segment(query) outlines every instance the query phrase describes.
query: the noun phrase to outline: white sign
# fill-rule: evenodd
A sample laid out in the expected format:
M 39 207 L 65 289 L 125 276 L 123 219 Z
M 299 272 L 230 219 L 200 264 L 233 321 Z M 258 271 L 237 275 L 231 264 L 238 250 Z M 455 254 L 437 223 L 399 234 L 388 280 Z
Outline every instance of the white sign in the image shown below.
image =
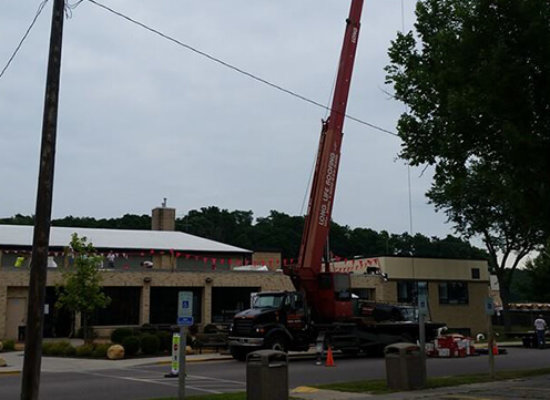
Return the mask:
M 181 291 L 178 295 L 178 316 L 177 321 L 178 325 L 183 326 L 189 326 L 193 325 L 193 317 L 192 313 L 193 309 L 193 292 L 187 291 Z

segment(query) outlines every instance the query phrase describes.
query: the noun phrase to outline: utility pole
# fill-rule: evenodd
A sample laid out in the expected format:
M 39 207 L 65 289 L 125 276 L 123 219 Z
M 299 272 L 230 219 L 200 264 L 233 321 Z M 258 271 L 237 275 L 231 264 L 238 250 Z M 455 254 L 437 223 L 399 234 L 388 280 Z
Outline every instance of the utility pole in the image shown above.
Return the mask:
M 42 129 L 42 136 L 35 219 L 29 287 L 29 294 L 25 340 L 25 349 L 21 389 L 21 400 L 37 400 L 39 396 L 39 391 L 44 315 L 45 292 L 47 275 L 47 263 L 51 218 L 57 123 L 60 72 L 64 8 L 65 4 L 64 0 L 54 0 L 53 7 L 49 54 Z

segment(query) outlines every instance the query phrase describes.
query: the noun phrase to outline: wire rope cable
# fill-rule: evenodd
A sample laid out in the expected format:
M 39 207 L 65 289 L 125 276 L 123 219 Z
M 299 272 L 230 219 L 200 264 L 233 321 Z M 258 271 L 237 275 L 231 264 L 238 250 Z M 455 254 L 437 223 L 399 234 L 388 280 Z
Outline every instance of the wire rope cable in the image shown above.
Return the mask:
M 236 66 L 220 59 L 204 51 L 185 43 L 139 21 L 109 7 L 95 0 L 86 0 L 89 2 L 115 15 L 141 27 L 173 43 L 208 59 L 247 77 L 306 102 L 329 111 L 331 111 L 330 107 L 284 87 L 267 80 L 261 77 Z M 345 114 L 345 117 L 360 124 L 364 125 L 383 133 L 398 137 L 397 134 L 389 130 L 368 122 L 352 116 Z
M 39 6 L 37 11 L 30 24 L 17 46 L 0 73 L 0 79 L 4 75 L 10 65 L 21 48 L 24 42 L 27 38 L 29 34 L 43 10 L 48 1 L 49 0 L 44 0 Z

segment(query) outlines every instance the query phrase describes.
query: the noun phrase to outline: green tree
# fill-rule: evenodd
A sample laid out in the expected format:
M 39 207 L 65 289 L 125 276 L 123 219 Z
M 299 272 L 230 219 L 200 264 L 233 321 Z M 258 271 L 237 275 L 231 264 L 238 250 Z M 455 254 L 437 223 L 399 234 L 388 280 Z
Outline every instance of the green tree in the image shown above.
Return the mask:
M 409 106 L 398 122 L 398 132 L 403 141 L 401 156 L 412 165 L 435 165 L 434 181 L 427 195 L 438 210 L 444 210 L 459 234 L 467 238 L 479 235 L 484 241 L 489 253 L 490 264 L 499 280 L 505 312 L 505 322 L 508 327 L 507 306 L 513 272 L 523 257 L 542 243 L 549 234 L 550 174 L 550 78 L 550 3 L 545 1 L 517 0 L 427 0 L 417 2 L 415 33 L 399 34 L 389 49 L 391 64 L 386 67 L 387 83 L 393 84 L 396 98 Z
M 284 258 L 297 258 L 299 251 L 301 241 L 301 237 L 304 224 L 304 218 L 300 216 L 291 216 L 271 209 L 270 215 L 266 217 L 258 218 L 256 223 L 253 228 L 253 241 L 254 249 L 267 250 L 280 250 Z
M 550 282 L 550 239 L 544 248 L 534 260 L 530 260 L 526 263 L 526 267 L 530 280 L 530 293 L 532 301 L 546 302 L 550 302 L 550 292 L 548 289 L 548 282 Z
M 33 225 L 34 223 L 34 216 L 25 216 L 20 214 L 16 214 L 15 216 L 7 218 L 0 219 L 0 224 L 15 225 Z
M 70 245 L 71 250 L 74 257 L 74 268 L 63 271 L 64 283 L 57 288 L 58 297 L 57 304 L 60 307 L 64 307 L 73 313 L 80 313 L 85 341 L 92 339 L 89 335 L 88 326 L 89 319 L 94 311 L 99 308 L 105 308 L 110 302 L 110 298 L 103 293 L 101 283 L 101 278 L 98 269 L 103 260 L 103 256 L 97 255 L 92 243 L 88 243 L 86 237 L 79 238 L 77 234 L 73 233 Z

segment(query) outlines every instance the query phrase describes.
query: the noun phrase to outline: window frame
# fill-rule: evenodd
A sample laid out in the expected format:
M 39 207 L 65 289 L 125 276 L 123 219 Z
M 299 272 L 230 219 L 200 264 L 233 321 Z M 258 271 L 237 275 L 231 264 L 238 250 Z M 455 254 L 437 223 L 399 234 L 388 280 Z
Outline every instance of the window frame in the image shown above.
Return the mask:
M 469 286 L 467 281 L 446 281 L 438 283 L 438 297 L 440 305 L 469 305 Z

